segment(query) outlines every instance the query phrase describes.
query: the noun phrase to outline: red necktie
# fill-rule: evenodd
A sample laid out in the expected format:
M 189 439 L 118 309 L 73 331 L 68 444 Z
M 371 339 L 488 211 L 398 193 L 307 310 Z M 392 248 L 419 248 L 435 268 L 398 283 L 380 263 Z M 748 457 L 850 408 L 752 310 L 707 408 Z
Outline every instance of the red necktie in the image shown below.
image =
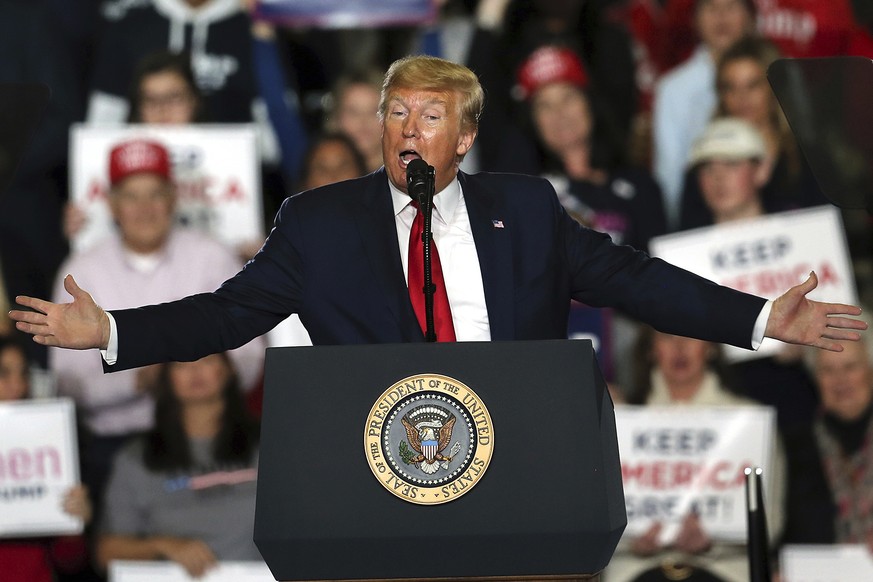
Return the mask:
M 408 256 L 408 286 L 411 302 L 422 330 L 426 333 L 425 300 L 423 291 L 424 287 L 423 246 L 422 235 L 424 228 L 424 215 L 419 210 L 417 201 L 413 201 L 412 205 L 417 211 L 410 233 Z M 438 342 L 451 342 L 456 341 L 451 312 L 436 244 L 432 240 L 431 245 L 431 260 L 432 282 L 435 286 L 434 301 L 434 328 Z

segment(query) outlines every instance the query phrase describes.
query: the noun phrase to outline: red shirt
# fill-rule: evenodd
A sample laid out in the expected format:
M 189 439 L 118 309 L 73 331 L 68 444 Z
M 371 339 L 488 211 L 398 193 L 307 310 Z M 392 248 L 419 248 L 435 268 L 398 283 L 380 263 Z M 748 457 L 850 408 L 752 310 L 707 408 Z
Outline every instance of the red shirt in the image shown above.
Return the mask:
M 87 562 L 87 552 L 84 536 L 66 536 L 51 539 L 37 538 L 30 540 L 5 540 L 0 543 L 0 570 L 3 582 L 53 582 L 55 569 L 65 573 L 72 573 L 82 570 Z

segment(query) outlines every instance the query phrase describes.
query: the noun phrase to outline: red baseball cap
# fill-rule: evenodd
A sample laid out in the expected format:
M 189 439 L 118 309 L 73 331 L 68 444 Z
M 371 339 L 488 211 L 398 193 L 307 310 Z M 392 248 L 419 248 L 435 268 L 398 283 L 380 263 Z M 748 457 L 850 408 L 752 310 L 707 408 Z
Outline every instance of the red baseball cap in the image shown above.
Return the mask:
M 122 180 L 132 175 L 142 173 L 150 173 L 158 175 L 166 180 L 171 180 L 171 171 L 168 150 L 158 142 L 144 139 L 134 139 L 119 144 L 112 148 L 109 159 L 109 173 L 110 185 L 114 186 Z
M 517 74 L 517 86 L 523 99 L 528 99 L 542 86 L 553 83 L 569 83 L 578 87 L 583 88 L 587 86 L 589 79 L 583 64 L 575 52 L 565 47 L 549 46 L 544 46 L 533 52 L 520 67 Z

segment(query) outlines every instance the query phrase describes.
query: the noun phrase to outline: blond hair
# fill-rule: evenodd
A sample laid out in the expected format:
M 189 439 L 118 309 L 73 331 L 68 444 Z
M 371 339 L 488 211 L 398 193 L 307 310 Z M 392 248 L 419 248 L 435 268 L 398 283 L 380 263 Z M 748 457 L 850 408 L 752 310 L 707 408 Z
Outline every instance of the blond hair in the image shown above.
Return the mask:
M 379 116 L 383 121 L 391 91 L 398 88 L 415 89 L 439 92 L 457 91 L 460 95 L 460 106 L 462 130 L 477 132 L 479 119 L 484 105 L 484 92 L 475 73 L 467 67 L 441 58 L 420 55 L 404 57 L 394 62 L 389 68 L 383 81 L 379 108 Z

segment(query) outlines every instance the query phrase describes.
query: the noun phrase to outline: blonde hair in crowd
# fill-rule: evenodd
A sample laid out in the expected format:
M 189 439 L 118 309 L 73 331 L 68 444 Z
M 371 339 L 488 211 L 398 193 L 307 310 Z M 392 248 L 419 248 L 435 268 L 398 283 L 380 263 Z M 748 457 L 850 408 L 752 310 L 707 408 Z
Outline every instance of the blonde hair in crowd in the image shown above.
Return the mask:
M 383 121 L 391 91 L 398 88 L 444 92 L 457 91 L 460 96 L 462 130 L 477 132 L 479 119 L 484 105 L 484 92 L 475 73 L 466 67 L 441 58 L 426 56 L 409 56 L 396 61 L 389 67 L 383 82 L 379 107 L 379 117 Z

